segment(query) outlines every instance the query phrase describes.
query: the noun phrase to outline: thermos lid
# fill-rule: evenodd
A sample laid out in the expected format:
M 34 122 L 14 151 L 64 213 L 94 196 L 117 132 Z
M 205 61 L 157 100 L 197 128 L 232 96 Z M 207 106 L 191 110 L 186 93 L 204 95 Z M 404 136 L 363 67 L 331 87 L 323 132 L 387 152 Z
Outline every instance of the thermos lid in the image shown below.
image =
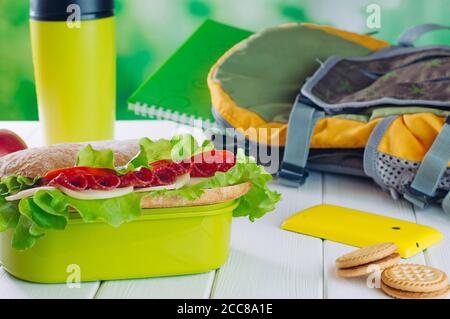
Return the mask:
M 114 15 L 114 0 L 30 0 L 30 18 L 34 20 L 55 21 L 65 21 L 78 12 L 81 20 L 90 20 L 112 16 Z

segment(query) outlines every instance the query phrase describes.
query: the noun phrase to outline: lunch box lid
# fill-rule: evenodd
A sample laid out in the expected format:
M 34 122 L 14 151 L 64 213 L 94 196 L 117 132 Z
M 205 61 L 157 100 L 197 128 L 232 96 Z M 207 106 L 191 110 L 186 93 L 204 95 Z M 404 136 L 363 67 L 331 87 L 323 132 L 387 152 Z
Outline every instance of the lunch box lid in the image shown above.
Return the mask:
M 137 222 L 145 220 L 153 220 L 172 219 L 183 218 L 200 217 L 216 215 L 224 213 L 224 211 L 231 211 L 235 209 L 238 204 L 238 200 L 233 200 L 227 202 L 210 205 L 199 206 L 181 207 L 164 208 L 142 209 L 143 215 L 133 222 Z M 72 213 L 69 222 L 71 224 L 85 224 L 85 222 L 77 213 Z M 103 223 L 99 221 L 93 223 Z
M 32 20 L 51 21 L 66 21 L 76 13 L 79 8 L 80 20 L 91 20 L 113 16 L 114 16 L 114 0 L 30 0 L 30 17 Z

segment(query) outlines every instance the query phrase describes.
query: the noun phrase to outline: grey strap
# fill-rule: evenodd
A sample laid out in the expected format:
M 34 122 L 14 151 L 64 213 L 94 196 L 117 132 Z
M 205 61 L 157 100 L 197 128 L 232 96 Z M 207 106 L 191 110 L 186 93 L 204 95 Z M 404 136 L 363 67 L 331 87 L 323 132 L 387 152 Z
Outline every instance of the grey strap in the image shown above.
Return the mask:
M 448 192 L 442 203 L 442 207 L 445 213 L 450 214 L 450 192 Z
M 324 116 L 324 113 L 316 109 L 301 102 L 300 94 L 296 100 L 289 118 L 287 138 L 285 147 L 284 158 L 278 176 L 281 184 L 291 187 L 298 187 L 305 183 L 307 176 L 306 166 L 308 158 L 312 133 L 317 121 Z
M 444 29 L 450 30 L 450 27 L 448 26 L 441 25 L 437 24 L 422 24 L 414 27 L 401 34 L 398 43 L 402 46 L 413 46 L 413 43 L 423 35 L 431 31 L 438 30 L 446 30 Z
M 367 143 L 364 153 L 364 170 L 367 176 L 373 178 L 376 183 L 383 188 L 387 188 L 382 182 L 380 178 L 377 173 L 376 162 L 377 164 L 378 147 L 386 131 L 390 126 L 394 120 L 398 118 L 398 116 L 389 116 L 380 121 L 373 130 Z
M 444 126 L 430 149 L 423 160 L 415 177 L 411 185 L 405 194 L 405 198 L 420 207 L 424 207 L 435 200 L 436 194 L 440 181 L 448 166 L 448 162 L 450 161 L 450 118 L 447 118 L 447 122 Z

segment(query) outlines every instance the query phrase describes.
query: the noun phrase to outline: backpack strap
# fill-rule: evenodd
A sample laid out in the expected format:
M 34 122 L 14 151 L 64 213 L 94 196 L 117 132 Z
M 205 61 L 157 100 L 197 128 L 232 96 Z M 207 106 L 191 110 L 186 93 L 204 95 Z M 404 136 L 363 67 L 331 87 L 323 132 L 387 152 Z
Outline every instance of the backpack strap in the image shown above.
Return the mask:
M 450 27 L 448 26 L 441 25 L 437 24 L 422 24 L 414 27 L 408 30 L 401 34 L 398 41 L 399 46 L 412 47 L 414 42 L 420 38 L 423 35 L 429 32 L 437 30 L 450 30 Z
M 301 101 L 302 100 L 301 95 L 298 95 L 295 102 L 289 119 L 288 126 L 287 138 L 285 146 L 284 157 L 283 161 L 280 166 L 280 170 L 278 174 L 279 180 L 282 185 L 293 187 L 298 187 L 304 184 L 308 176 L 308 172 L 306 168 L 310 147 L 311 139 L 314 127 L 319 119 L 324 116 L 324 112 L 320 111 L 313 107 L 308 105 Z
M 440 181 L 448 166 L 448 162 L 450 161 L 450 117 L 447 117 L 446 122 L 438 136 L 423 160 L 415 177 L 411 185 L 407 187 L 404 196 L 407 200 L 419 207 L 425 207 L 432 203 L 437 202 L 440 196 L 438 196 L 437 192 Z
M 442 206 L 445 213 L 450 214 L 450 192 L 448 192 L 442 203 Z
M 377 173 L 377 162 L 378 148 L 387 130 L 398 116 L 390 116 L 383 119 L 376 125 L 371 134 L 368 141 L 364 151 L 364 157 L 363 161 L 364 171 L 367 176 L 372 178 L 378 185 L 384 189 L 386 189 Z

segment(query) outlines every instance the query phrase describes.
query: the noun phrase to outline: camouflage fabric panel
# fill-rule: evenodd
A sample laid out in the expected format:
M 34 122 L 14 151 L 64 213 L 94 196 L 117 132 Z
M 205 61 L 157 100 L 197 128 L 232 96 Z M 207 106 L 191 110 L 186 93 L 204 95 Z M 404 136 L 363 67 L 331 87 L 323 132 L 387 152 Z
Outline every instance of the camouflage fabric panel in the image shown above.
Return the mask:
M 450 49 L 433 49 L 409 53 L 390 57 L 386 57 L 370 60 L 341 60 L 333 66 L 323 78 L 313 88 L 312 93 L 325 102 L 331 104 L 355 102 L 369 102 L 384 98 L 390 98 L 402 100 L 446 101 L 450 101 Z

